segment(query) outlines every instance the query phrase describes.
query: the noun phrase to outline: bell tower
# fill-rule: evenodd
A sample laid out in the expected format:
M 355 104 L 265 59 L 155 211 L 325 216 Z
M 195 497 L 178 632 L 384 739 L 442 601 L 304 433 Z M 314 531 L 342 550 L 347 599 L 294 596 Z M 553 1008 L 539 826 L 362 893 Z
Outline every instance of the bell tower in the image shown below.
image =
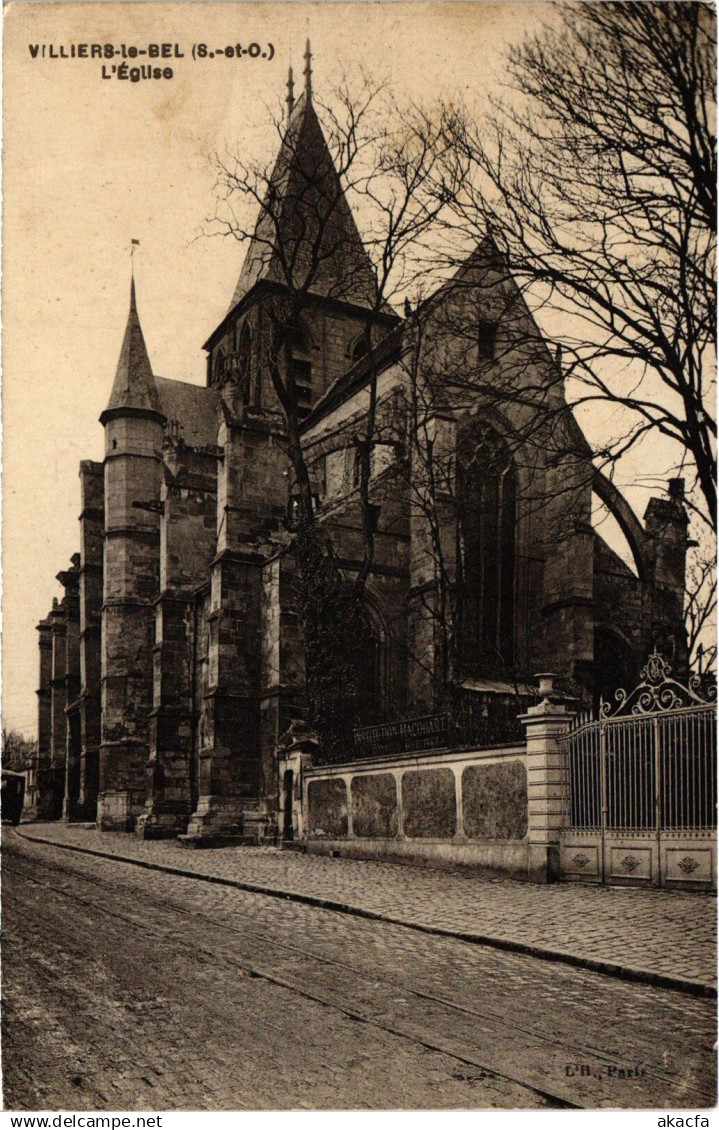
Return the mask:
M 276 742 L 294 708 L 296 695 L 263 643 L 269 623 L 279 639 L 281 568 L 276 562 L 288 510 L 288 397 L 283 404 L 273 377 L 278 338 L 289 345 L 285 374 L 297 400 L 293 407 L 300 425 L 332 382 L 347 370 L 352 344 L 361 335 L 378 299 L 373 266 L 359 235 L 313 103 L 311 49 L 306 42 L 302 88 L 296 98 L 293 71 L 288 76 L 285 129 L 274 166 L 268 172 L 268 193 L 247 248 L 228 312 L 203 347 L 208 353 L 208 385 L 219 392 L 222 412 L 217 442 L 223 453 L 218 466 L 216 555 L 212 563 L 208 633 L 207 688 L 199 726 L 198 801 L 187 830 L 187 843 L 238 838 L 254 842 L 272 837 L 277 814 Z M 398 321 L 392 313 L 382 312 L 375 318 L 386 330 Z

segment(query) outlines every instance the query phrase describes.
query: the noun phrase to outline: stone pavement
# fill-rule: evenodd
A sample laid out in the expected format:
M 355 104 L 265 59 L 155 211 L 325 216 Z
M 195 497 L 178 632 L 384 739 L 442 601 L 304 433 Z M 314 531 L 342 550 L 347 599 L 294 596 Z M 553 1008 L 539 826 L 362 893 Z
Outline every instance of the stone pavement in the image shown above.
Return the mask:
M 568 1104 L 590 1109 L 703 1109 L 715 1102 L 716 1001 L 435 934 L 171 873 L 23 839 L 8 829 L 2 856 L 3 908 L 3 1085 L 7 1107 L 51 1110 L 296 1109 L 524 1109 Z
M 282 851 L 276 848 L 228 847 L 190 853 L 173 841 L 144 841 L 123 833 L 101 833 L 89 826 L 38 823 L 21 825 L 20 835 L 209 880 L 383 920 L 423 930 L 528 953 L 624 977 L 702 993 L 716 992 L 716 898 L 702 893 L 621 887 L 600 887 L 571 884 L 536 886 L 509 879 L 489 879 L 467 872 L 450 872 L 376 861 L 340 859 Z

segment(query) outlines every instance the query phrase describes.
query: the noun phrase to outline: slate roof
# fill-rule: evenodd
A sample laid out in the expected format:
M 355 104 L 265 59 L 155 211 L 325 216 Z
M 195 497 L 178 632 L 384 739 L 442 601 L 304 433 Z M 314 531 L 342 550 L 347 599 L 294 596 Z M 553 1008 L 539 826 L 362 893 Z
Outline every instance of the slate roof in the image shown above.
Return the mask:
M 215 389 L 161 377 L 154 377 L 162 412 L 170 424 L 176 421 L 179 425 L 179 434 L 187 444 L 194 447 L 213 446 L 217 443 L 218 420 L 217 415 L 220 398 L 219 392 Z
M 101 418 L 102 422 L 107 413 L 115 412 L 119 409 L 127 409 L 149 411 L 161 414 L 160 403 L 145 342 L 140 323 L 136 305 L 135 285 L 133 277 L 131 284 L 130 308 L 125 333 L 109 402 Z
M 312 293 L 367 307 L 374 303 L 376 294 L 375 274 L 347 202 L 309 93 L 305 91 L 296 99 L 272 174 L 259 218 L 232 298 L 231 311 L 260 280 L 284 284 L 291 280 L 295 286 L 302 286 L 311 267 L 310 248 L 322 225 L 324 229 L 320 239 L 319 265 L 310 287 Z M 293 263 L 289 273 L 283 267 L 283 259 Z

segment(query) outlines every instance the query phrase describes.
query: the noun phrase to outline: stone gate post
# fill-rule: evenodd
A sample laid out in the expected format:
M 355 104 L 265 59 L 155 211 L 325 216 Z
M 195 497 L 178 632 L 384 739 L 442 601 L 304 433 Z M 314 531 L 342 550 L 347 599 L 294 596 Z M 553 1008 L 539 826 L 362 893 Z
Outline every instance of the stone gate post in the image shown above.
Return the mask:
M 528 877 L 532 882 L 545 883 L 555 881 L 559 875 L 560 833 L 566 807 L 567 777 L 564 752 L 561 747 L 561 740 L 571 726 L 573 714 L 559 696 L 553 695 L 554 674 L 539 674 L 538 678 L 541 701 L 519 718 L 526 728 L 528 798 Z
M 312 768 L 319 744 L 318 736 L 307 723 L 299 719 L 294 719 L 277 746 L 279 789 L 279 834 L 281 843 L 285 847 L 295 843 L 304 841 L 306 833 L 305 786 L 303 778 L 305 771 Z

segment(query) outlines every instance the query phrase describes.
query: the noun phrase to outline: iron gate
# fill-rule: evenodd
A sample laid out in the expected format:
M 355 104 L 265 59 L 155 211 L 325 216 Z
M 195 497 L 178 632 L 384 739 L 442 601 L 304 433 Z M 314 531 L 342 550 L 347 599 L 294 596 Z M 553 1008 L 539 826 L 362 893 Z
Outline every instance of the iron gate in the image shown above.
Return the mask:
M 618 690 L 616 707 L 602 702 L 598 719 L 580 719 L 565 740 L 566 787 L 564 791 L 567 807 L 561 847 L 562 877 L 596 882 L 716 885 L 716 686 L 707 694 L 696 676 L 685 686 L 671 678 L 671 668 L 655 651 L 641 673 L 642 682 L 630 694 Z

